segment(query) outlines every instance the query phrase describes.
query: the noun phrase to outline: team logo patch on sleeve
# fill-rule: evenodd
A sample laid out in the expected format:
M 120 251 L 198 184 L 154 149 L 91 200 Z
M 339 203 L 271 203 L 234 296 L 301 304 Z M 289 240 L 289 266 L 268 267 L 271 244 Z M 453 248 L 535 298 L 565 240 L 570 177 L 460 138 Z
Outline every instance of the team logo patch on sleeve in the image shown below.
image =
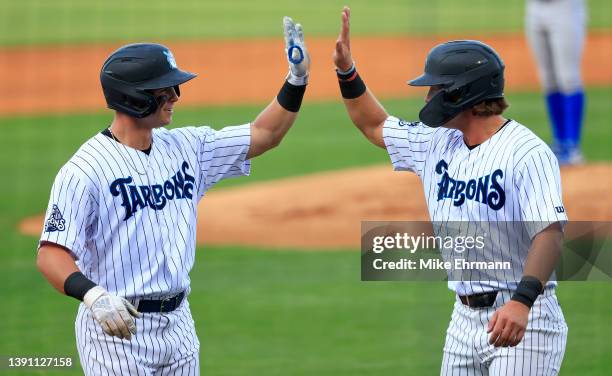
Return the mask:
M 49 217 L 46 221 L 45 228 L 45 232 L 65 231 L 65 220 L 64 220 L 61 212 L 55 203 L 52 208 L 52 211 Z

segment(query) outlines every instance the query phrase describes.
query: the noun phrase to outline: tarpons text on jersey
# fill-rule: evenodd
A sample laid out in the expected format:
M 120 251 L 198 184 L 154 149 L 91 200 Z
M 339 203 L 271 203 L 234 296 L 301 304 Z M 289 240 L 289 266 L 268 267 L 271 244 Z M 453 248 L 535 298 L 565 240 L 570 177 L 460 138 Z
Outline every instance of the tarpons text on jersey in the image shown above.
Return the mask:
M 195 181 L 195 177 L 186 172 L 191 168 L 188 163 L 184 160 L 179 171 L 161 184 L 145 185 L 138 186 L 132 183 L 134 179 L 130 176 L 114 180 L 110 185 L 110 191 L 113 196 L 120 196 L 122 200 L 122 205 L 125 209 L 124 221 L 130 218 L 139 210 L 148 207 L 154 210 L 160 210 L 164 208 L 169 200 L 182 199 L 192 199 Z
M 476 178 L 471 179 L 466 182 L 461 180 L 457 180 L 450 177 L 448 173 L 448 163 L 442 159 L 436 165 L 435 170 L 437 174 L 442 175 L 438 187 L 438 191 L 437 200 L 449 199 L 453 200 L 453 206 L 460 206 L 464 203 L 466 199 L 476 201 L 487 205 L 492 209 L 497 211 L 503 207 L 505 203 L 506 196 L 501 183 L 504 174 L 501 169 L 497 169 L 490 174 Z

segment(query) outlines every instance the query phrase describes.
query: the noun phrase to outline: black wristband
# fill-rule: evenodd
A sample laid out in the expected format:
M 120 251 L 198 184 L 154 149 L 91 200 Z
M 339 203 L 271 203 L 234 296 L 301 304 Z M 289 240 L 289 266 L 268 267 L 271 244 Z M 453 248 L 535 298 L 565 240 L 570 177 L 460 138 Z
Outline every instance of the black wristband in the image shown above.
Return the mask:
M 351 68 L 347 71 L 342 73 L 341 72 L 340 70 L 336 69 L 337 76 L 339 80 L 346 80 L 350 79 L 352 75 L 356 72 L 356 68 L 354 64 L 353 64 Z
M 543 286 L 540 280 L 537 278 L 529 276 L 524 276 L 521 280 L 516 290 L 511 299 L 522 303 L 531 308 L 537 298 L 543 291 Z
M 343 74 L 337 71 L 337 74 L 339 81 L 340 90 L 343 98 L 348 99 L 353 99 L 358 97 L 362 95 L 366 90 L 366 86 L 354 66 L 349 72 Z
M 302 101 L 306 90 L 306 85 L 298 86 L 293 85 L 286 81 L 277 95 L 277 101 L 282 107 L 288 111 L 293 112 L 298 112 L 301 106 Z
M 355 72 L 355 76 L 350 80 L 339 80 L 339 84 L 341 93 L 343 98 L 348 99 L 354 99 L 359 97 L 364 94 L 367 88 L 365 84 L 357 72 Z
M 66 295 L 70 296 L 82 301 L 84 296 L 89 290 L 97 285 L 80 272 L 74 272 L 67 277 L 64 283 L 64 291 Z

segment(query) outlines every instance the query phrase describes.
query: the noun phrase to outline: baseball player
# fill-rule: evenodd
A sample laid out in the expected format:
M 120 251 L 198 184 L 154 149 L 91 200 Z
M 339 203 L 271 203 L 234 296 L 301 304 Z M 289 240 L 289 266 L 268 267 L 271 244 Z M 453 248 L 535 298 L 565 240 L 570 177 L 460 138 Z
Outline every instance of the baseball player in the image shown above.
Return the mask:
M 304 41 L 301 27 L 286 16 L 284 20 L 284 32 L 290 71 L 278 95 L 251 123 L 215 130 L 208 127 L 189 127 L 167 130 L 180 95 L 180 85 L 194 78 L 195 74 L 180 70 L 171 51 L 163 45 L 148 43 L 126 45 L 111 54 L 101 68 L 100 79 L 108 107 L 116 112 L 110 126 L 84 143 L 60 170 L 53 185 L 39 246 L 37 267 L 58 291 L 81 301 L 76 319 L 76 340 L 82 366 L 86 375 L 199 375 L 199 344 L 189 306 L 190 281 L 189 274 L 194 262 L 195 250 L 197 204 L 209 189 L 221 179 L 249 174 L 251 159 L 277 146 L 296 119 L 308 81 L 310 60 Z
M 581 75 L 581 62 L 586 31 L 586 6 L 584 0 L 526 0 L 526 18 L 525 23 L 528 40 L 536 59 L 540 80 L 544 88 L 547 107 L 553 133 L 553 150 L 561 165 L 577 164 L 584 161 L 580 148 L 581 130 L 583 124 L 585 97 Z
M 548 146 L 522 124 L 501 115 L 508 105 L 504 98 L 504 63 L 492 48 L 478 41 L 452 41 L 435 46 L 427 57 L 424 74 L 408 83 L 415 86 L 429 86 L 426 103 L 419 114 L 420 122 L 407 122 L 387 114 L 358 74 L 351 56 L 349 32 L 350 9 L 343 8 L 342 27 L 334 53 L 341 93 L 351 120 L 371 143 L 387 150 L 395 170 L 415 172 L 422 181 L 432 222 L 445 224 L 452 221 L 487 226 L 496 251 L 513 257 L 512 269 L 505 279 L 490 280 L 468 279 L 448 282 L 456 296 L 454 309 L 447 333 L 441 370 L 442 375 L 553 375 L 559 372 L 565 348 L 567 328 L 555 294 L 556 282 L 549 280 L 560 251 L 563 224 L 567 219 L 562 202 L 558 162 Z M 522 238 L 511 238 L 507 230 L 518 225 Z

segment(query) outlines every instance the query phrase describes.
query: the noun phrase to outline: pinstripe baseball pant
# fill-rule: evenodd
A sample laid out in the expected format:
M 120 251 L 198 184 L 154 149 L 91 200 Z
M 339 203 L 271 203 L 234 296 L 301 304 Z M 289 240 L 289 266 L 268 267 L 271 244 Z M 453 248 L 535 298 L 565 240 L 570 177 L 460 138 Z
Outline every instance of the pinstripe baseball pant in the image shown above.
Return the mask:
M 547 288 L 538 298 L 530 311 L 527 329 L 523 339 L 516 347 L 502 347 L 496 348 L 488 344 L 489 335 L 486 330 L 489 321 L 495 311 L 511 298 L 512 292 L 508 290 L 502 290 L 498 295 L 494 306 L 489 308 L 473 309 L 463 305 L 457 297 L 447 333 L 441 370 L 441 375 L 465 376 L 480 375 L 558 375 L 565 351 L 568 329 L 556 297 L 554 288 Z
M 77 344 L 80 359 L 85 375 L 199 375 L 199 343 L 188 303 L 185 299 L 177 309 L 168 313 L 143 313 L 143 317 L 135 319 L 137 328 L 137 332 L 130 341 L 106 335 L 83 303 L 79 307 L 75 325 Z

